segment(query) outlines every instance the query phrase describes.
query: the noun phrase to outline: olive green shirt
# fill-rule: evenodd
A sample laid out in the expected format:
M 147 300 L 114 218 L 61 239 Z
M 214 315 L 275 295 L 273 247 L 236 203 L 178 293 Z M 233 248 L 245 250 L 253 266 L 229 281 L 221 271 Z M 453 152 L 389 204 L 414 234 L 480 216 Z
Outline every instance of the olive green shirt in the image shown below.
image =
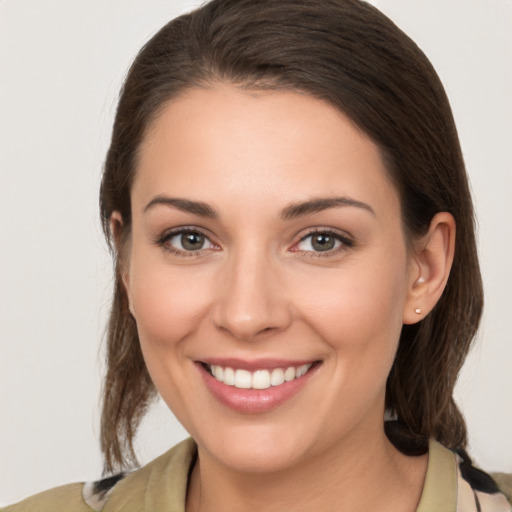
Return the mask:
M 98 512 L 185 512 L 186 491 L 190 470 L 196 458 L 197 448 L 192 439 L 187 439 L 147 465 L 129 474 L 121 480 L 105 496 L 94 494 L 94 485 L 78 483 L 63 486 L 37 494 L 19 503 L 2 509 L 3 512 Z M 431 441 L 429 447 L 429 461 L 423 490 L 417 512 L 498 512 L 508 512 L 512 510 L 510 504 L 502 493 L 487 494 L 473 489 L 461 476 L 457 457 L 458 456 L 435 441 Z M 512 492 L 512 475 L 494 475 L 500 487 L 510 500 Z

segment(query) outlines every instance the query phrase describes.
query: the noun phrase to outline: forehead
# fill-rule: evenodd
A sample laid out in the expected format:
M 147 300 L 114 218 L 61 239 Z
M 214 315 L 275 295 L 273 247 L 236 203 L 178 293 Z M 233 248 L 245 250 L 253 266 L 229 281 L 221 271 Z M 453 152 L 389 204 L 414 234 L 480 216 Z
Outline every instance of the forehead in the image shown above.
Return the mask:
M 376 202 L 376 207 L 388 208 L 389 204 L 378 204 L 383 200 L 398 202 L 396 191 L 389 179 L 377 146 L 341 112 L 330 104 L 309 95 L 294 92 L 270 91 L 258 92 L 243 90 L 232 85 L 219 84 L 209 88 L 198 88 L 189 90 L 166 105 L 151 125 L 141 146 L 133 193 L 135 201 L 158 194 L 178 195 L 193 199 L 210 201 L 217 204 L 227 198 L 243 198 L 245 207 L 266 200 L 270 206 L 289 201 L 305 200 L 311 197 L 335 195 L 351 195 L 360 200 Z

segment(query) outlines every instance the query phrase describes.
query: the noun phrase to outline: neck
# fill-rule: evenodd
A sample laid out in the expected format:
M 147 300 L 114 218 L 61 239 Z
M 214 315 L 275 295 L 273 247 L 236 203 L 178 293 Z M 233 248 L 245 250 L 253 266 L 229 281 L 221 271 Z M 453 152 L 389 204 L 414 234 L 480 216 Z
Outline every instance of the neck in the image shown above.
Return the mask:
M 427 465 L 427 456 L 417 457 L 408 457 L 401 454 L 392 446 L 381 429 L 378 435 L 356 432 L 348 439 L 291 467 L 270 473 L 240 473 L 223 465 L 199 447 L 197 463 L 192 472 L 187 499 L 187 512 L 211 512 L 221 510 L 235 510 L 239 512 L 297 510 L 304 512 L 323 510 L 349 510 L 353 511 L 388 510 L 410 512 L 415 510 L 420 498 Z

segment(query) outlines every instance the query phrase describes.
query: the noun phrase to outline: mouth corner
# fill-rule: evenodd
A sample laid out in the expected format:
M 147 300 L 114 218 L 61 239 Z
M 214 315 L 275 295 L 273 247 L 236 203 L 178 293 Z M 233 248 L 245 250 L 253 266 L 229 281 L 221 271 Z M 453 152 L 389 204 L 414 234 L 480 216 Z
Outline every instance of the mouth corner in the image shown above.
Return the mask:
M 199 366 L 200 366 L 213 376 L 211 365 L 205 362 L 200 360 L 195 360 L 194 363 Z

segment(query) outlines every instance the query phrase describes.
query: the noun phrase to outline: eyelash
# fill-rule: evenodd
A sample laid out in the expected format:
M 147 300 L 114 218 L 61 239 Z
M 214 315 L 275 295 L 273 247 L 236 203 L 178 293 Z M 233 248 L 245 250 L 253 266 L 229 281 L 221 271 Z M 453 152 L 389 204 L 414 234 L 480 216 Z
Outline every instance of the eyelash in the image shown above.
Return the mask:
M 320 229 L 318 228 L 308 232 L 302 238 L 292 246 L 291 252 L 300 253 L 308 257 L 328 257 L 348 249 L 354 247 L 354 241 L 346 235 L 343 235 L 331 229 Z M 156 245 L 173 254 L 182 257 L 198 257 L 202 255 L 204 251 L 210 248 L 191 251 L 183 250 L 174 248 L 169 242 L 172 238 L 185 234 L 197 235 L 201 235 L 213 245 L 216 245 L 204 231 L 196 227 L 184 227 L 165 232 L 154 241 Z M 328 237 L 332 237 L 335 241 L 341 244 L 337 247 L 324 251 L 292 249 L 309 238 L 317 235 L 323 235 Z
M 332 256 L 351 248 L 354 247 L 354 241 L 345 234 L 342 234 L 331 229 L 325 229 L 317 228 L 304 235 L 294 246 L 294 247 L 311 237 L 318 235 L 322 235 L 333 238 L 336 242 L 340 242 L 339 247 L 324 251 L 306 251 L 298 249 L 292 251 L 301 253 L 307 257 L 327 257 Z
M 174 248 L 174 247 L 168 243 L 173 238 L 184 234 L 201 235 L 213 245 L 215 245 L 207 234 L 200 229 L 195 227 L 184 227 L 164 232 L 154 243 L 168 252 L 181 257 L 200 257 L 206 249 L 200 249 L 193 251 L 182 250 Z

